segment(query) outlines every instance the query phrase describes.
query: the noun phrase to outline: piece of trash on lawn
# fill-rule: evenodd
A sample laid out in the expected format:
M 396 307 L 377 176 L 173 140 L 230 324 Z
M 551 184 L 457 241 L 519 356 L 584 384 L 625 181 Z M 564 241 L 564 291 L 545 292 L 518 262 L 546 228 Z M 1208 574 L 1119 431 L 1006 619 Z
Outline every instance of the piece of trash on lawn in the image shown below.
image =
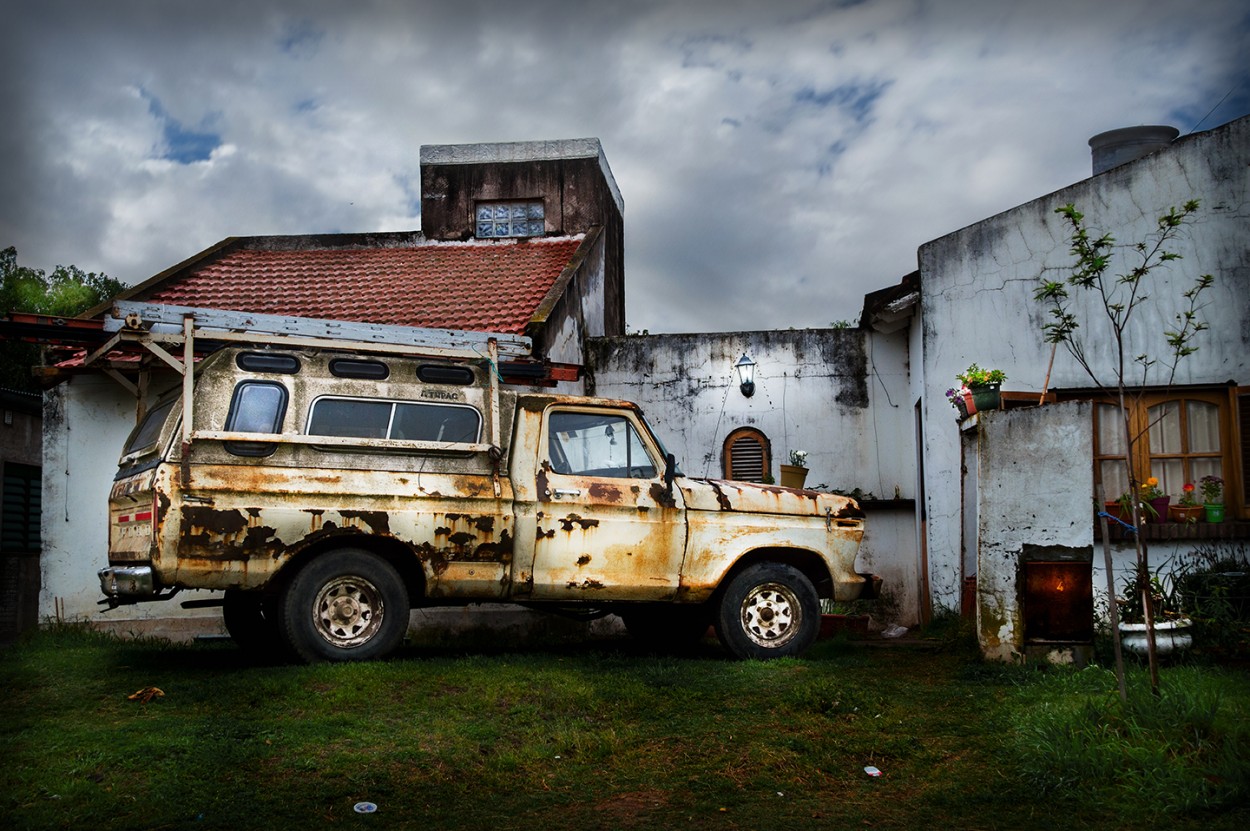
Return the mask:
M 373 813 L 377 811 L 378 807 L 375 803 L 363 801 L 355 804 L 354 809 L 355 812 L 363 814 Z
M 908 629 L 897 624 L 893 624 L 882 630 L 881 635 L 884 638 L 896 638 L 900 637 L 908 632 Z
M 868 775 L 872 777 L 878 777 L 882 775 L 882 773 L 877 767 L 869 765 L 864 768 L 864 772 Z
M 128 700 L 137 700 L 143 703 L 147 703 L 156 698 L 165 696 L 165 693 L 159 688 L 153 686 L 149 686 L 141 689 L 128 696 Z

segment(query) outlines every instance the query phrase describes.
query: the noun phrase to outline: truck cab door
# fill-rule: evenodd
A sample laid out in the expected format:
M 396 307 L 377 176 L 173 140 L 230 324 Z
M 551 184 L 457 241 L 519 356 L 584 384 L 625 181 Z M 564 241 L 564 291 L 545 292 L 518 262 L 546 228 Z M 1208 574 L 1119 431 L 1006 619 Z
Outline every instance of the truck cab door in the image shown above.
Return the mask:
M 629 410 L 570 406 L 551 409 L 545 413 L 536 472 L 535 537 L 532 566 L 532 598 L 547 600 L 623 600 L 656 601 L 673 599 L 679 587 L 686 540 L 685 513 L 680 492 L 664 487 L 664 457 L 635 412 Z

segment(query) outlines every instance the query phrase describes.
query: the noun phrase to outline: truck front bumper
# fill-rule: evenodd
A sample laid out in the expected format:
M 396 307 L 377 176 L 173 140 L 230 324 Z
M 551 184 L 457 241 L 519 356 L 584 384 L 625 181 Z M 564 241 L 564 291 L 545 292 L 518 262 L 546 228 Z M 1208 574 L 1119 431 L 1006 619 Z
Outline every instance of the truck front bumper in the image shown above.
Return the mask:
M 111 566 L 100 570 L 98 574 L 103 592 L 109 599 L 130 600 L 149 598 L 157 594 L 152 566 Z

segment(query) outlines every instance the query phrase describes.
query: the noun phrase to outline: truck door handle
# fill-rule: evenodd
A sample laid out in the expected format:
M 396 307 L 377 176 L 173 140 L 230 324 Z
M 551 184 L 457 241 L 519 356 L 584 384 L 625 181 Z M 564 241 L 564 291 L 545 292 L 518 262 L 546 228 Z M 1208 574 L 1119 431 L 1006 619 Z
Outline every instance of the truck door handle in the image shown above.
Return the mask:
M 581 495 L 582 491 L 579 489 L 572 489 L 556 488 L 554 491 L 554 496 L 558 499 L 562 497 L 576 497 Z

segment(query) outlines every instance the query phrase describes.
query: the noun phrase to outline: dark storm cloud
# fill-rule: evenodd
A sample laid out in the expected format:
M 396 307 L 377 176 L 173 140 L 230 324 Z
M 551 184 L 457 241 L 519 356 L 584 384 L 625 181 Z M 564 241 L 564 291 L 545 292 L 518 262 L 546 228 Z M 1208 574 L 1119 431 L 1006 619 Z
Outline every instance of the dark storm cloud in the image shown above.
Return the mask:
M 1250 111 L 1246 77 L 1247 15 L 1235 0 L 1198 4 L 1128 0 L 1124 3 L 885 0 L 534 2 L 364 0 L 360 2 L 183 2 L 19 0 L 0 29 L 0 104 L 9 120 L 0 137 L 0 246 L 16 245 L 22 262 L 41 268 L 69 262 L 135 283 L 229 235 L 419 228 L 418 147 L 423 144 L 599 137 L 626 202 L 627 316 L 631 327 L 662 331 L 800 327 L 855 317 L 865 293 L 893 283 L 913 268 L 920 243 L 1089 175 L 1087 136 L 1119 125 L 1164 122 L 1209 128 Z

